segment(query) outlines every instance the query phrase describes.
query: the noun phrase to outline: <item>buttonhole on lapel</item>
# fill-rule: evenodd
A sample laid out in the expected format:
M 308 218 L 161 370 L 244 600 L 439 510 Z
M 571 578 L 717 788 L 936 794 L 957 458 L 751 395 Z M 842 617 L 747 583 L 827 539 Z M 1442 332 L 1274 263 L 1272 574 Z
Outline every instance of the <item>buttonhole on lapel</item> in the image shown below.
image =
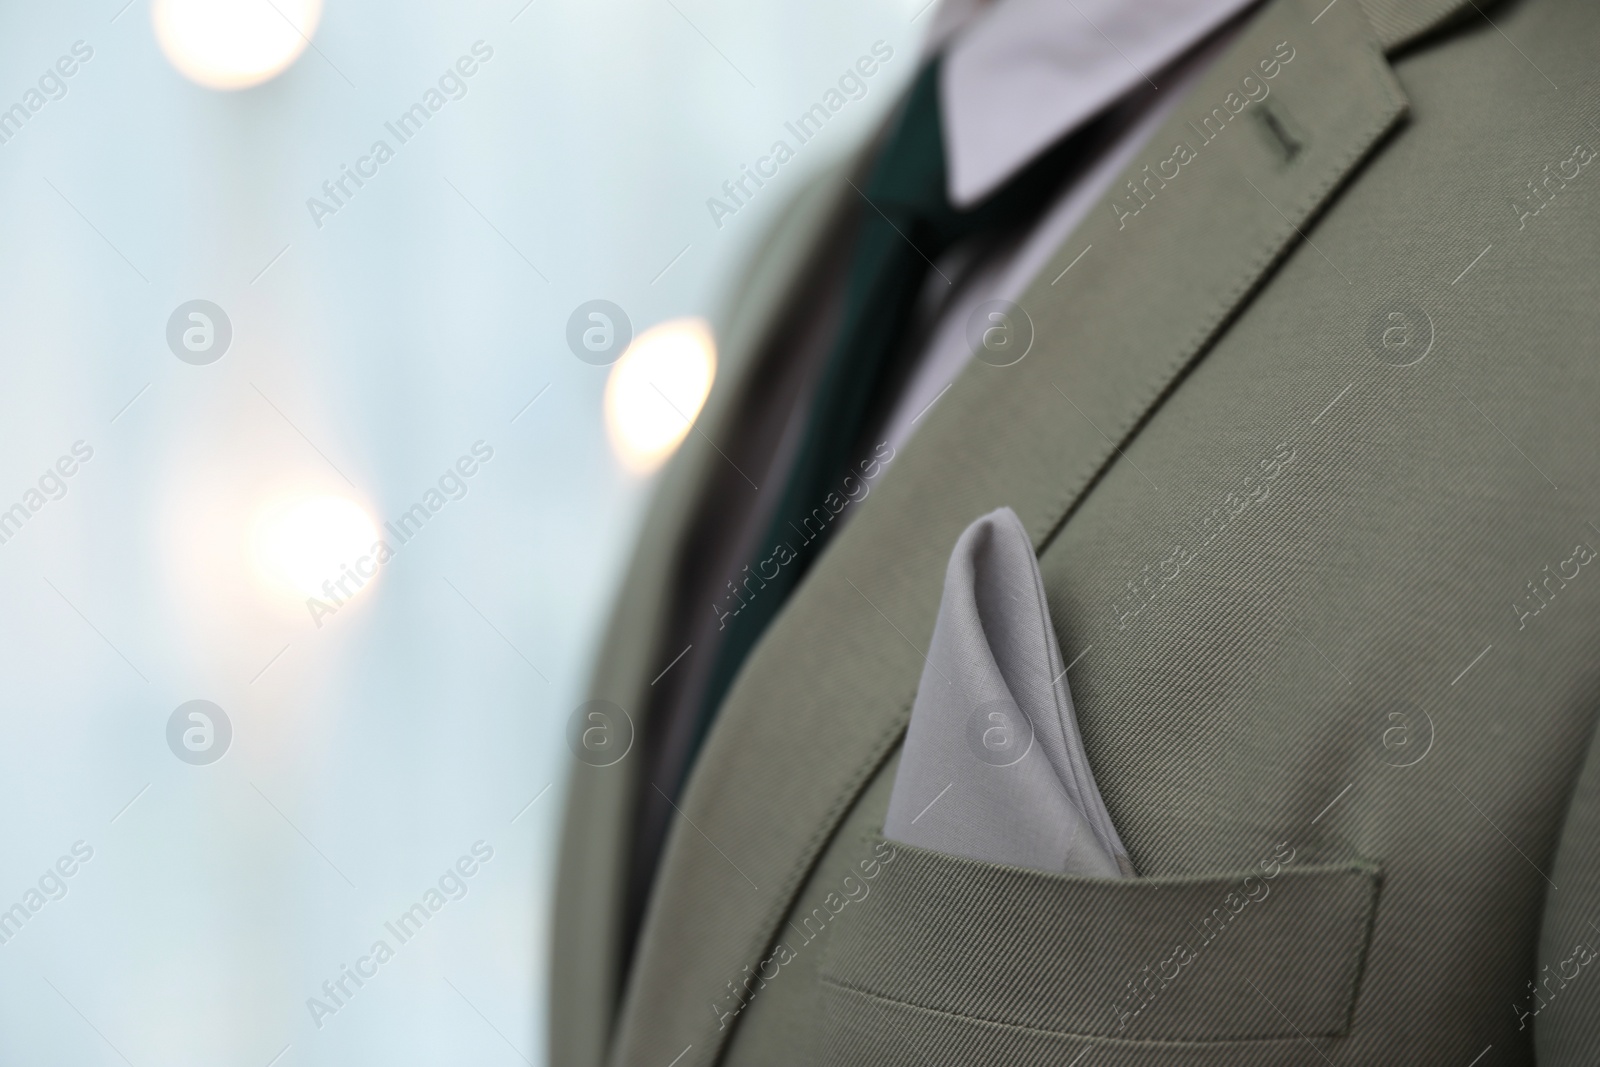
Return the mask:
M 1277 100 L 1264 100 L 1255 114 L 1268 146 L 1285 164 L 1293 162 L 1306 146 L 1307 139 L 1301 128 Z

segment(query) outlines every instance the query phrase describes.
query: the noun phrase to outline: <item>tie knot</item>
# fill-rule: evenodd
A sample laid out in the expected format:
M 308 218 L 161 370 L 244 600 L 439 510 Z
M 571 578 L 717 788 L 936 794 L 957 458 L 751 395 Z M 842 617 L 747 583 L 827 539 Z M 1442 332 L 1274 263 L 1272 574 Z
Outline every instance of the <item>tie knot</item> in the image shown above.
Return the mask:
M 1031 160 L 985 198 L 963 210 L 953 206 L 948 193 L 948 168 L 940 95 L 941 56 L 935 55 L 922 66 L 872 163 L 862 194 L 921 254 L 932 260 L 961 238 L 980 232 L 1002 230 L 1035 217 L 1100 135 L 1100 122 L 1092 121 L 1067 134 Z

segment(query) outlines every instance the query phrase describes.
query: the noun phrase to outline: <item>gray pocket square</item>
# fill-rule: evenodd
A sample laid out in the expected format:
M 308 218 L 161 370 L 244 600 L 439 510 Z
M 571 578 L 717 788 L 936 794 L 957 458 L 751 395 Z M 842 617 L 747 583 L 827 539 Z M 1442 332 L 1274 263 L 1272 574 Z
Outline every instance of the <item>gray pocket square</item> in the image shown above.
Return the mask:
M 901 756 L 883 832 L 888 839 L 967 858 L 1089 877 L 1132 877 L 1134 872 L 1096 786 L 1080 739 L 1059 649 L 1031 541 L 1014 511 L 1004 507 L 975 520 L 959 537 L 947 569 L 942 599 Z

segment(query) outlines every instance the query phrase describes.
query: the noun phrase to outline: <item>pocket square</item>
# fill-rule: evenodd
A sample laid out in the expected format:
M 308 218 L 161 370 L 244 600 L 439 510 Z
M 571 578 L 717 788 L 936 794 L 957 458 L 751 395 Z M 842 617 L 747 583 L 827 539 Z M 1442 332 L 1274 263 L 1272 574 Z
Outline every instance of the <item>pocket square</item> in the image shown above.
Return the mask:
M 1132 877 L 1134 872 L 1095 783 L 1081 740 L 1037 561 L 1023 524 L 1010 508 L 1000 508 L 974 521 L 959 537 L 948 565 L 940 607 L 900 759 L 883 832 L 891 840 L 971 859 L 1090 877 Z

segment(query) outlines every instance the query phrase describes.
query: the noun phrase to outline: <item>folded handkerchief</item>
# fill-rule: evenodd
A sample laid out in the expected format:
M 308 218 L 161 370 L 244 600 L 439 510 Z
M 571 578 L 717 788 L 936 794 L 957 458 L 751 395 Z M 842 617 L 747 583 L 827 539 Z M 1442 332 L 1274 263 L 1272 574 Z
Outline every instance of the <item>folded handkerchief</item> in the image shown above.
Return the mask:
M 1032 544 L 1018 516 L 1006 507 L 976 519 L 959 537 L 947 569 L 941 604 L 900 760 L 883 831 L 889 839 L 966 858 L 1091 877 L 1132 877 L 1134 872 L 1096 786 L 1080 738 L 1060 652 Z

